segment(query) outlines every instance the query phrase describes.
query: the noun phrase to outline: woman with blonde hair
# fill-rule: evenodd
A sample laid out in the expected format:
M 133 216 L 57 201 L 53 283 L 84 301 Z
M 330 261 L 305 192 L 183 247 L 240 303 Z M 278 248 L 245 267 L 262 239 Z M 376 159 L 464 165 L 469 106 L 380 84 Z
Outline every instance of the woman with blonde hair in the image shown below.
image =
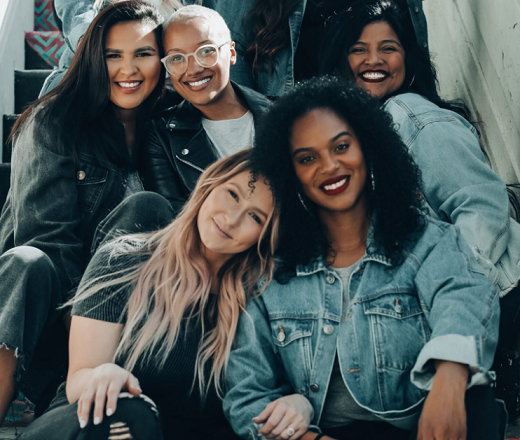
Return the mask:
M 236 438 L 222 413 L 223 378 L 238 320 L 248 298 L 258 294 L 271 281 L 274 265 L 272 257 L 277 241 L 278 210 L 273 200 L 269 185 L 263 177 L 252 172 L 249 161 L 250 151 L 243 151 L 214 164 L 205 171 L 181 214 L 169 226 L 155 233 L 124 236 L 101 247 L 91 261 L 73 302 L 70 347 L 70 363 L 65 394 L 72 405 L 65 403 L 63 386 L 60 393 L 63 398 L 24 432 L 21 439 L 94 439 L 121 438 L 144 439 L 179 439 Z

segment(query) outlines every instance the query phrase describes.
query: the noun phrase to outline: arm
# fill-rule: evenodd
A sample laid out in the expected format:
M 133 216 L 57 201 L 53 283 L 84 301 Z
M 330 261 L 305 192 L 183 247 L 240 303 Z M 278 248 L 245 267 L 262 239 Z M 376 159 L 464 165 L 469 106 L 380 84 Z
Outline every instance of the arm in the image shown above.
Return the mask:
M 79 41 L 85 32 L 95 16 L 97 12 L 93 7 L 93 0 L 54 0 L 55 7 L 57 15 L 61 19 L 63 26 L 63 34 L 69 47 L 72 52 L 75 52 Z
M 170 148 L 168 140 L 162 139 L 153 121 L 149 127 L 146 139 L 145 164 L 145 186 L 147 190 L 155 192 L 166 198 L 171 204 L 175 212 L 179 213 L 188 198 L 184 186 L 180 181 L 177 171 L 172 163 L 172 159 L 166 150 Z
M 254 423 L 253 419 L 260 415 L 270 403 L 282 397 L 293 394 L 293 388 L 284 376 L 284 367 L 271 341 L 271 334 L 268 317 L 261 298 L 248 303 L 247 310 L 240 318 L 234 344 L 234 348 L 231 352 L 226 374 L 227 390 L 223 403 L 224 411 L 234 430 L 242 438 L 256 438 L 260 427 Z
M 503 254 L 508 244 L 509 226 L 509 203 L 505 184 L 498 175 L 491 170 L 480 148 L 478 140 L 474 134 L 460 122 L 454 119 L 443 122 L 436 122 L 424 126 L 409 147 L 412 155 L 421 170 L 424 187 L 424 196 L 431 207 L 441 219 L 458 226 L 462 235 L 477 256 L 490 261 L 494 265 Z
M 31 118 L 26 124 L 14 145 L 12 161 L 12 210 L 14 229 L 14 246 L 24 245 L 36 247 L 45 253 L 52 261 L 60 277 L 62 293 L 75 287 L 78 283 L 84 268 L 81 255 L 83 244 L 75 232 L 79 224 L 78 197 L 76 186 L 76 171 L 72 158 L 58 153 L 56 146 L 46 129 Z
M 431 331 L 431 337 L 421 351 L 411 373 L 412 382 L 421 389 L 431 390 L 435 375 L 435 361 L 447 361 L 468 366 L 470 374 L 466 384 L 468 388 L 475 385 L 489 384 L 490 379 L 488 371 L 492 364 L 498 336 L 499 307 L 498 290 L 494 289 L 456 227 L 450 226 L 441 226 L 445 229 L 442 236 L 421 264 L 415 279 L 415 283 L 423 309 Z

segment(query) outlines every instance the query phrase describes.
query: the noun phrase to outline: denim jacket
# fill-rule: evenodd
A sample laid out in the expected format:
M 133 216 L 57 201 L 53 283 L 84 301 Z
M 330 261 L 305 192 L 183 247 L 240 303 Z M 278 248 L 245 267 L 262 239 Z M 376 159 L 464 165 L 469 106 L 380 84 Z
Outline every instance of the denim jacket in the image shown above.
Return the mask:
M 420 95 L 409 93 L 393 96 L 385 104 L 385 108 L 393 118 L 398 132 L 410 151 L 422 174 L 424 194 L 423 203 L 431 215 L 444 221 L 457 225 L 493 283 L 498 286 L 502 297 L 518 284 L 520 277 L 520 225 L 509 216 L 509 201 L 505 184 L 499 176 L 490 168 L 480 147 L 477 133 L 472 125 L 456 113 L 440 108 Z
M 368 237 L 366 254 L 350 277 L 350 303 L 342 323 L 343 285 L 336 272 L 319 261 L 297 269 L 297 275 L 287 284 L 271 283 L 260 297 L 250 302 L 240 320 L 227 371 L 228 391 L 224 400 L 224 410 L 234 429 L 242 438 L 257 439 L 257 427 L 252 421 L 269 403 L 285 395 L 296 393 L 304 395 L 314 407 L 313 425 L 319 425 L 336 354 L 338 358 L 344 381 L 357 403 L 382 419 L 407 430 L 418 418 L 423 400 L 433 381 L 435 359 L 458 362 L 469 366 L 468 387 L 488 383 L 498 335 L 499 306 L 498 291 L 494 289 L 456 227 L 431 219 L 418 240 L 406 250 L 403 264 L 393 266 L 383 255 L 369 251 L 373 248 L 372 232 Z
M 243 20 L 256 4 L 257 0 L 218 0 L 215 8 L 224 18 L 231 32 L 231 36 L 236 45 L 237 55 L 237 64 L 231 68 L 230 78 L 237 83 L 255 90 L 267 96 L 279 96 L 294 87 L 294 75 L 293 70 L 294 58 L 298 44 L 299 36 L 307 0 L 301 0 L 299 5 L 289 19 L 291 46 L 286 47 L 279 51 L 275 58 L 276 66 L 272 76 L 267 68 L 253 72 L 252 65 L 244 59 L 245 52 L 255 36 L 252 32 L 250 24 Z M 407 0 L 413 24 L 421 47 L 427 48 L 427 27 L 422 5 L 422 0 Z
M 64 299 L 68 299 L 73 293 L 91 256 L 91 243 L 98 224 L 114 208 L 123 200 L 129 172 L 107 161 L 99 162 L 90 155 L 87 143 L 80 147 L 79 159 L 76 164 L 70 155 L 63 154 L 60 147 L 41 123 L 38 114 L 27 121 L 14 145 L 12 159 L 11 184 L 7 199 L 0 217 L 0 254 L 16 246 L 33 246 L 44 252 L 53 262 L 59 275 Z M 114 127 L 116 139 L 126 142 L 123 127 Z

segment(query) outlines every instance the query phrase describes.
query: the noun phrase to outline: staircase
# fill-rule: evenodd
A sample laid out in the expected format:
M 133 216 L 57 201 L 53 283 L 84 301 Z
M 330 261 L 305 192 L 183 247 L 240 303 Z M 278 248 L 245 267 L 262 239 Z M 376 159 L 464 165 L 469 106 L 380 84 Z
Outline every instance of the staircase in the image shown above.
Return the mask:
M 51 69 L 58 66 L 59 58 L 66 46 L 60 31 L 61 24 L 55 15 L 53 9 L 52 0 L 34 0 L 34 30 L 25 33 L 24 70 L 14 70 L 14 108 L 12 114 L 3 114 L 3 131 L 2 135 L 3 147 L 0 168 L 0 209 L 3 205 L 9 186 L 10 166 L 12 146 L 8 139 L 11 130 L 18 117 L 27 107 L 30 103 L 37 99 L 46 77 L 51 73 Z M 67 359 L 65 353 L 65 359 L 56 360 L 48 357 L 42 356 L 34 362 L 34 366 L 28 372 L 26 380 L 21 385 L 22 391 L 40 404 L 40 411 L 45 407 L 53 396 L 56 384 L 64 380 L 63 371 L 63 361 Z M 0 440 L 13 439 L 23 430 L 23 425 L 34 417 L 35 406 L 29 401 L 25 400 L 24 394 L 19 394 L 18 399 L 10 408 L 4 425 L 0 427 Z M 66 335 L 60 332 L 52 335 L 53 340 L 58 339 L 60 345 L 66 344 Z

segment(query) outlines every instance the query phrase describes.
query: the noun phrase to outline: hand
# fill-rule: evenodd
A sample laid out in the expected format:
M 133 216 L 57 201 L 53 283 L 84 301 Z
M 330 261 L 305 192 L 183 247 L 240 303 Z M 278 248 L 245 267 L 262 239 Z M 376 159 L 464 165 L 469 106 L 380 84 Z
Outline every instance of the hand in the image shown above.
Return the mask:
M 85 427 L 87 424 L 92 405 L 94 402 L 94 424 L 100 424 L 103 419 L 103 414 L 106 401 L 106 415 L 109 416 L 115 412 L 117 404 L 118 397 L 121 391 L 127 391 L 131 394 L 136 395 L 140 395 L 141 391 L 138 379 L 128 371 L 112 363 L 106 363 L 99 366 L 93 369 L 92 374 L 79 399 L 77 413 L 81 428 Z
M 294 394 L 289 396 L 285 396 L 270 403 L 258 416 L 252 420 L 256 423 L 264 423 L 264 426 L 259 430 L 258 434 L 270 439 L 294 440 L 299 438 L 306 432 L 314 413 L 312 406 L 308 400 L 302 395 L 298 394 Z M 286 431 L 290 428 L 295 432 L 291 435 Z
M 426 399 L 419 422 L 418 436 L 416 440 L 466 440 L 466 418 L 465 403 L 464 399 L 468 375 L 468 368 L 464 365 L 446 361 L 437 363 L 437 370 L 430 393 Z

